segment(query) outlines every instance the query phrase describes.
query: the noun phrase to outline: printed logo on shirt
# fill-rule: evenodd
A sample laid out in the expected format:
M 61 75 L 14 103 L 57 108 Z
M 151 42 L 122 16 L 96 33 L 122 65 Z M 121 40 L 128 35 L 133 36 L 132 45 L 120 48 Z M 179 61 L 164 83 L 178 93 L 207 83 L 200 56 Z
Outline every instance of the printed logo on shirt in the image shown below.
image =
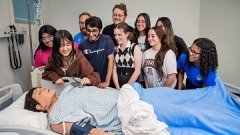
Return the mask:
M 147 74 L 152 75 L 153 75 L 153 73 L 152 68 L 148 68 L 147 73 Z
M 200 75 L 199 74 L 196 78 L 196 80 L 201 81 L 202 81 L 202 76 Z
M 82 51 L 84 52 L 82 53 L 87 54 L 91 54 L 95 53 L 98 54 L 106 49 L 102 49 L 94 50 L 93 51 L 89 49 L 86 49 Z
M 145 59 L 144 63 L 143 68 L 148 67 L 150 67 L 154 68 L 154 59 Z

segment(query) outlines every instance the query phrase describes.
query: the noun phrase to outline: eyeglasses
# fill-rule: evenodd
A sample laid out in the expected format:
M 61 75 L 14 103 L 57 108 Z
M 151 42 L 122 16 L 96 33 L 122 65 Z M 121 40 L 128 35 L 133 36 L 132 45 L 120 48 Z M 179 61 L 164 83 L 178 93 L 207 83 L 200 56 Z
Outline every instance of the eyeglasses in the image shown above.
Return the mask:
M 113 13 L 113 16 L 116 17 L 120 17 L 120 18 L 124 16 L 125 15 L 119 14 L 117 14 Z
M 188 47 L 188 51 L 192 53 L 193 55 L 197 55 L 202 54 L 191 49 L 191 47 Z
M 87 33 L 89 34 L 94 33 L 92 34 L 96 34 L 100 31 L 97 29 L 91 29 L 93 30 L 87 29 Z
M 42 41 L 44 41 L 44 42 L 48 40 L 52 40 L 53 36 L 54 35 L 49 35 L 45 37 L 42 37 Z

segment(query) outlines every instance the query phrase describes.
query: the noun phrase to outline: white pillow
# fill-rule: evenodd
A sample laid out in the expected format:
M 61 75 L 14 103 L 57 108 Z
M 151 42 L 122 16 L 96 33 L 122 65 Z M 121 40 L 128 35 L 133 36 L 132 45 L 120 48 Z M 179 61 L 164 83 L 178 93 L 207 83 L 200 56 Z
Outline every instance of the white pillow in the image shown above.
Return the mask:
M 25 96 L 27 92 L 25 92 L 22 96 L 9 106 L 0 112 L 0 125 L 18 125 L 34 127 L 43 129 L 47 129 L 47 115 L 46 113 L 38 112 L 34 112 L 24 109 L 24 106 Z

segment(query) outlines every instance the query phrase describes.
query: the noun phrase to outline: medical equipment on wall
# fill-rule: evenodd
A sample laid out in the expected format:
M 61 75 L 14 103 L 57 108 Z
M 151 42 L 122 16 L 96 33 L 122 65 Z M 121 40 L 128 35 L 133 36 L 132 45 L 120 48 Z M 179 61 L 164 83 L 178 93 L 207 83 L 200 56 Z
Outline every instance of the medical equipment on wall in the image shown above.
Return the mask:
M 42 4 L 42 0 L 35 0 L 36 2 L 34 5 L 34 13 L 35 21 L 35 25 L 39 26 L 43 25 L 43 19 Z
M 8 47 L 10 63 L 11 68 L 16 69 L 21 68 L 22 64 L 21 56 L 20 53 L 19 48 L 18 46 L 23 44 L 24 42 L 24 38 L 23 34 L 17 34 L 17 30 L 15 26 L 13 25 L 11 25 L 9 26 L 10 30 L 10 35 L 11 36 L 7 37 L 9 46 Z

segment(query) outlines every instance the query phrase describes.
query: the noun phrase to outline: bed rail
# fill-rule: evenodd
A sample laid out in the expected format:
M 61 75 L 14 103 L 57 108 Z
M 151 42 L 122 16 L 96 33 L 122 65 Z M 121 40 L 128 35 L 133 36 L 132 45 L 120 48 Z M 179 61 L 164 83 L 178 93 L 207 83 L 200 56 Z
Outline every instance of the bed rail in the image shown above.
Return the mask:
M 19 84 L 15 83 L 15 84 L 8 85 L 1 88 L 0 89 L 0 111 L 2 110 L 18 99 L 23 93 L 22 88 Z
M 238 96 L 236 97 L 240 99 L 240 87 L 238 87 L 234 85 L 227 83 L 224 82 L 224 84 L 227 90 L 236 96 Z

